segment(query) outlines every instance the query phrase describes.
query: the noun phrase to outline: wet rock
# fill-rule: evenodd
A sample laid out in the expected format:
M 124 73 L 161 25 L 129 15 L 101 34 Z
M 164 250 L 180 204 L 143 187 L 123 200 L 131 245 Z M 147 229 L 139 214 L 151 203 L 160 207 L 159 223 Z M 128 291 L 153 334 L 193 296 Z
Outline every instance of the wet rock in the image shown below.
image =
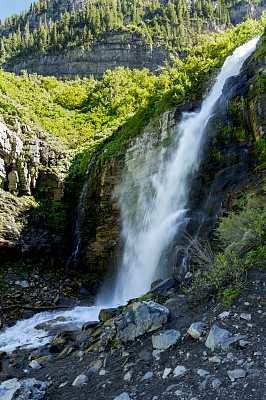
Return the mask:
M 43 356 L 36 359 L 36 360 L 39 364 L 43 364 L 47 362 L 51 362 L 53 360 L 53 356 L 51 355 L 45 355 L 47 356 Z
M 58 336 L 66 340 L 71 341 L 76 340 L 78 335 L 80 334 L 80 330 L 78 326 L 76 325 L 71 325 L 64 328 L 59 332 Z
M 88 379 L 86 375 L 82 374 L 78 376 L 77 376 L 73 383 L 72 382 L 72 386 L 77 387 L 81 387 L 87 383 Z
M 37 370 L 41 368 L 41 365 L 37 362 L 39 361 L 33 360 L 29 363 L 29 367 L 35 370 Z
M 245 378 L 246 374 L 245 370 L 241 369 L 234 369 L 236 370 L 231 370 L 227 371 L 227 373 L 230 379 L 233 380 L 243 378 Z
M 169 315 L 169 310 L 165 307 L 153 301 L 144 301 L 140 302 L 135 302 L 128 306 L 122 313 L 122 314 L 105 323 L 102 328 L 100 328 L 99 332 L 101 340 L 105 342 L 116 336 L 116 340 L 124 341 L 133 340 L 137 337 L 147 332 L 151 332 L 161 327 L 166 323 Z M 98 334 L 94 332 L 93 335 Z
M 152 335 L 152 340 L 153 348 L 161 350 L 167 349 L 174 344 L 180 339 L 181 335 L 179 331 L 170 329 L 172 330 L 166 330 L 155 333 L 157 334 Z
M 50 350 L 49 348 L 50 353 L 60 353 L 63 349 L 66 343 L 66 340 L 62 338 L 61 339 L 57 339 L 52 341 L 50 345 Z
M 49 382 L 45 382 L 39 381 L 33 378 L 32 379 L 20 380 L 14 378 L 3 382 L 0 386 L 0 397 L 4 400 L 12 400 L 25 399 L 38 400 L 42 399 L 45 395 L 46 391 L 49 386 Z
M 116 316 L 121 313 L 121 308 L 111 308 L 107 309 L 102 309 L 99 314 L 99 318 L 98 316 L 100 322 L 105 322 Z
M 89 342 L 90 336 L 91 338 L 92 329 L 87 329 L 89 330 L 85 330 L 80 333 L 76 338 L 77 341 L 82 342 Z
M 151 293 L 155 296 L 165 293 L 168 290 L 174 287 L 177 287 L 177 283 L 173 278 L 169 278 L 157 284 L 154 288 L 150 290 L 150 294 Z
M 79 303 L 79 302 L 75 300 L 62 297 L 57 297 L 55 300 L 55 305 L 69 308 L 73 308 L 77 306 Z
M 96 327 L 99 323 L 99 321 L 92 321 L 88 322 L 87 321 L 84 325 L 83 323 L 82 330 L 83 331 L 87 331 L 88 329 L 92 329 Z
M 64 317 L 60 316 L 56 318 L 46 321 L 35 326 L 34 329 L 41 330 L 50 330 L 52 325 L 55 324 L 57 324 L 59 322 L 64 322 L 68 320 Z
M 198 339 L 205 331 L 206 325 L 202 322 L 194 322 L 189 328 L 187 332 L 190 336 L 196 339 Z
M 161 279 L 157 279 L 156 281 L 152 282 L 150 289 L 150 291 L 154 289 L 156 287 L 161 283 L 164 281 Z
M 224 329 L 220 328 L 214 324 L 211 329 L 206 340 L 205 345 L 207 347 L 213 350 L 219 346 L 223 340 L 227 339 L 230 335 L 230 332 Z

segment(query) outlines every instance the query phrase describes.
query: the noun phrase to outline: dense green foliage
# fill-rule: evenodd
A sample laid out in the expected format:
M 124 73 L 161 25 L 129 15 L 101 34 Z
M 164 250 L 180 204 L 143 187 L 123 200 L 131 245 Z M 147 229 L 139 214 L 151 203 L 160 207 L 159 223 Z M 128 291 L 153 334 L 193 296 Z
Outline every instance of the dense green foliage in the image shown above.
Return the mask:
M 261 21 L 247 21 L 234 29 L 230 29 L 222 33 L 202 37 L 198 46 L 193 49 L 185 60 L 173 59 L 173 66 L 166 65 L 159 76 L 155 76 L 147 70 L 133 71 L 120 67 L 113 71 L 107 71 L 101 82 L 85 78 L 72 81 L 62 81 L 52 77 L 42 77 L 35 74 L 29 75 L 25 72 L 20 77 L 0 70 L 0 112 L 8 124 L 15 125 L 16 120 L 23 124 L 27 124 L 41 132 L 40 138 L 47 138 L 56 145 L 60 137 L 60 144 L 72 148 L 80 145 L 90 148 L 102 143 L 118 129 L 115 139 L 109 144 L 105 154 L 107 156 L 121 151 L 129 139 L 133 137 L 153 118 L 163 111 L 182 101 L 200 97 L 204 91 L 206 83 L 213 71 L 221 66 L 226 56 L 247 39 L 262 32 L 265 24 L 266 16 L 262 16 Z
M 64 13 L 58 14 L 57 3 L 46 0 L 40 0 L 32 5 L 30 9 L 19 15 L 14 15 L 6 19 L 5 23 L 0 28 L 0 37 L 2 36 L 0 52 L 0 59 L 4 60 L 17 55 L 26 56 L 37 53 L 61 51 L 63 49 L 73 49 L 81 46 L 88 48 L 94 39 L 103 34 L 116 30 L 125 30 L 138 32 L 144 37 L 146 42 L 153 43 L 161 42 L 177 50 L 181 50 L 197 42 L 197 37 L 201 32 L 203 24 L 211 20 L 219 25 L 223 24 L 230 25 L 228 7 L 234 4 L 238 1 L 218 0 L 215 5 L 209 0 L 197 0 L 192 2 L 192 6 L 188 8 L 186 0 L 169 0 L 167 5 L 156 0 L 97 0 L 89 1 L 84 9 L 73 13 L 70 6 Z M 38 16 L 38 26 L 32 31 L 29 19 L 33 12 Z
M 204 247 L 204 244 L 194 244 L 194 251 L 201 256 L 197 258 L 197 268 L 200 267 L 200 272 L 190 286 L 184 289 L 189 293 L 199 298 L 217 295 L 221 297 L 227 305 L 231 305 L 232 301 L 240 291 L 245 279 L 247 270 L 252 267 L 263 269 L 266 255 L 266 242 L 265 238 L 266 222 L 266 207 L 263 195 L 249 196 L 241 197 L 236 211 L 232 211 L 227 218 L 223 218 L 220 222 L 216 231 L 222 250 L 216 254 L 210 254 L 208 247 Z

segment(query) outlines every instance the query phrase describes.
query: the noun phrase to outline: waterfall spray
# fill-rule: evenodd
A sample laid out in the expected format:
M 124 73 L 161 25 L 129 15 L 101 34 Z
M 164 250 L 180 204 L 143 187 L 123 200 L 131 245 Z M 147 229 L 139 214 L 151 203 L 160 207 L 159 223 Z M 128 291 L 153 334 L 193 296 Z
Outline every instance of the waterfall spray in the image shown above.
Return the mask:
M 127 203 L 120 200 L 123 228 L 122 234 L 125 242 L 122 264 L 117 276 L 110 302 L 114 304 L 123 303 L 130 298 L 136 297 L 148 291 L 152 281 L 160 275 L 160 270 L 163 263 L 163 254 L 174 238 L 187 223 L 187 205 L 189 185 L 189 178 L 197 171 L 200 162 L 202 146 L 206 126 L 215 109 L 215 105 L 222 92 L 225 81 L 230 77 L 238 74 L 244 61 L 254 49 L 259 38 L 255 38 L 237 49 L 233 54 L 227 58 L 210 93 L 204 101 L 199 111 L 190 113 L 184 113 L 182 119 L 177 128 L 176 150 L 170 158 L 155 175 L 149 177 L 149 183 L 152 188 L 153 196 L 147 195 L 146 185 L 140 186 L 137 209 L 133 222 L 127 207 Z
M 129 299 L 145 293 L 149 289 L 151 282 L 159 275 L 162 262 L 163 254 L 174 238 L 187 223 L 187 205 L 189 185 L 189 179 L 197 170 L 199 166 L 203 139 L 207 122 L 214 112 L 216 102 L 221 94 L 223 86 L 227 78 L 238 74 L 244 61 L 252 52 L 255 48 L 258 38 L 250 41 L 236 50 L 233 55 L 227 58 L 214 86 L 198 112 L 190 113 L 184 113 L 182 120 L 176 129 L 176 142 L 172 156 L 166 163 L 162 163 L 158 172 L 147 179 L 148 184 L 140 186 L 136 211 L 133 217 L 123 201 L 123 184 L 121 192 L 120 204 L 123 223 L 123 230 L 122 234 L 125 242 L 123 260 L 112 291 L 109 295 L 98 299 L 98 306 L 90 307 L 77 307 L 70 311 L 49 312 L 37 314 L 28 320 L 20 321 L 14 326 L 5 330 L 0 336 L 0 349 L 10 352 L 17 347 L 37 347 L 49 342 L 51 338 L 45 331 L 33 329 L 38 324 L 56 318 L 59 314 L 67 319 L 59 324 L 72 322 L 80 326 L 85 322 L 97 319 L 99 311 L 104 305 L 112 306 L 124 303 Z M 79 211 L 84 208 L 84 200 L 89 186 L 90 164 L 87 173 L 87 178 L 79 199 Z M 80 224 L 83 218 L 82 212 L 78 219 L 76 232 L 77 240 L 73 257 L 75 262 L 80 240 Z

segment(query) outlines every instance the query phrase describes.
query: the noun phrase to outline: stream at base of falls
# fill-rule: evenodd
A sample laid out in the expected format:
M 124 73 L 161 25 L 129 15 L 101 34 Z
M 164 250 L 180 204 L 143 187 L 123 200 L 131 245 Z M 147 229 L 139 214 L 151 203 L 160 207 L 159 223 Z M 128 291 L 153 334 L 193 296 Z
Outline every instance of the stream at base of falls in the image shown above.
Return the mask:
M 209 118 L 215 113 L 215 105 L 222 92 L 225 81 L 231 76 L 238 74 L 244 61 L 252 53 L 259 38 L 255 38 L 237 49 L 225 62 L 210 93 L 204 101 L 200 110 L 192 113 L 185 113 L 177 128 L 176 143 L 176 151 L 157 173 L 149 178 L 153 189 L 153 196 L 145 197 L 145 187 L 141 188 L 135 217 L 133 221 L 128 219 L 128 213 L 122 200 L 119 202 L 121 210 L 122 222 L 122 236 L 125 244 L 123 260 L 111 292 L 100 296 L 94 307 L 77 307 L 71 310 L 47 312 L 40 313 L 29 319 L 17 322 L 13 327 L 8 328 L 0 334 L 0 351 L 12 352 L 16 347 L 37 348 L 51 341 L 52 334 L 42 329 L 35 329 L 36 326 L 60 316 L 61 321 L 56 322 L 59 326 L 74 324 L 80 328 L 86 322 L 98 320 L 98 315 L 101 308 L 112 307 L 126 303 L 129 299 L 137 297 L 148 291 L 153 280 L 157 278 L 163 254 L 179 230 L 187 221 L 187 199 L 189 188 L 189 178 L 199 167 L 205 128 Z M 77 238 L 77 250 L 79 242 Z

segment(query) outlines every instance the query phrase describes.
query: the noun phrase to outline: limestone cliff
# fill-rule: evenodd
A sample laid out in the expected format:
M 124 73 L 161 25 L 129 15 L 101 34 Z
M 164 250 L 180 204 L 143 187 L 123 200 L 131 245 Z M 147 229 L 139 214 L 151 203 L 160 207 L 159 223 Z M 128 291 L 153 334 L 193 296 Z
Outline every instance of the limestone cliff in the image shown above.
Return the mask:
M 229 14 L 231 23 L 234 25 L 238 24 L 242 22 L 248 17 L 253 18 L 251 19 L 256 19 L 260 18 L 260 17 L 265 10 L 266 5 L 266 1 L 262 0 L 260 4 L 259 5 L 255 5 L 251 3 L 247 3 L 246 1 L 242 0 L 228 9 Z
M 46 214 L 34 197 L 29 196 L 33 194 L 44 193 L 46 199 L 50 199 L 55 205 L 64 199 L 64 175 L 66 168 L 63 161 L 65 155 L 52 149 L 43 141 L 36 138 L 26 139 L 22 131 L 29 134 L 30 127 L 16 123 L 16 132 L 0 121 L 0 196 L 1 200 L 0 211 L 0 257 L 1 261 L 12 260 L 20 261 L 53 263 L 53 259 L 62 257 L 62 233 L 55 227 L 50 227 L 45 222 L 47 218 Z
M 54 55 L 48 55 L 33 56 L 23 60 L 15 60 L 2 66 L 5 70 L 19 74 L 22 70 L 26 70 L 30 73 L 37 73 L 44 76 L 49 76 L 75 78 L 76 75 L 89 78 L 93 74 L 95 79 L 101 79 L 104 72 L 108 69 L 112 70 L 119 66 L 123 66 L 132 69 L 140 69 L 147 68 L 151 71 L 154 71 L 164 64 L 165 59 L 169 60 L 170 52 L 158 42 L 157 44 L 147 44 L 144 39 L 140 34 L 120 31 L 100 38 L 92 44 L 89 50 L 81 48 L 69 51 L 60 51 Z
M 63 154 L 58 153 L 50 148 L 41 140 L 26 140 L 22 141 L 20 133 L 22 128 L 25 131 L 30 131 L 29 127 L 25 125 L 21 127 L 17 121 L 18 134 L 10 129 L 0 121 L 0 187 L 8 189 L 9 192 L 21 193 L 31 195 L 37 187 L 37 182 L 41 181 L 43 187 L 47 186 L 51 191 L 51 195 L 55 201 L 59 201 L 63 198 L 64 192 L 64 186 L 58 170 L 55 172 L 51 171 L 57 164 L 60 159 L 64 158 Z

